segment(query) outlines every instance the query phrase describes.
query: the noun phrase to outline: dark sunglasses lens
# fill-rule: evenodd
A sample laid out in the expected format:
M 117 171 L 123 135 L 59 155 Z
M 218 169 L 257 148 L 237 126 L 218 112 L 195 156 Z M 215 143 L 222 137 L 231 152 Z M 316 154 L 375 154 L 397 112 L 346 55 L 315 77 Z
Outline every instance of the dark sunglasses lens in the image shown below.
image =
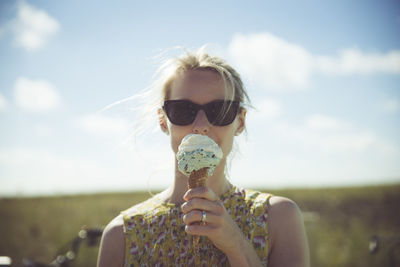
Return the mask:
M 208 120 L 214 125 L 217 126 L 225 126 L 231 124 L 237 115 L 239 104 L 238 102 L 226 101 L 216 101 L 208 104 L 207 103 L 206 110 Z
M 231 124 L 237 115 L 239 106 L 239 102 L 235 101 L 214 101 L 203 106 L 209 122 L 216 126 L 225 126 Z M 164 109 L 169 119 L 173 124 L 182 126 L 187 125 L 193 123 L 196 117 L 199 107 L 199 106 L 189 101 L 185 100 L 170 100 L 164 102 Z
M 196 112 L 195 108 L 190 102 L 184 101 L 166 101 L 164 104 L 164 108 L 169 119 L 173 124 L 180 125 L 187 125 L 191 124 L 194 120 L 197 112 Z

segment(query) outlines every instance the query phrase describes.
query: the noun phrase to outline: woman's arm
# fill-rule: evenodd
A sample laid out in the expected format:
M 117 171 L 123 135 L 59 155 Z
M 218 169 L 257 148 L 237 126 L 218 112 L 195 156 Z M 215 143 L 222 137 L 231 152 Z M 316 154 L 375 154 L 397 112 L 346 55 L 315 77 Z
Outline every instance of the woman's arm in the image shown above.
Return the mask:
M 108 224 L 104 230 L 103 233 L 100 245 L 98 258 L 97 267 L 123 267 L 125 258 L 125 238 L 123 230 L 123 219 L 121 214 Z
M 296 203 L 287 198 L 273 196 L 270 200 L 270 205 L 268 215 L 270 240 L 271 248 L 268 267 L 281 267 L 285 266 L 300 267 L 310 267 L 309 256 L 309 252 L 307 239 L 304 226 L 303 218 L 301 212 Z

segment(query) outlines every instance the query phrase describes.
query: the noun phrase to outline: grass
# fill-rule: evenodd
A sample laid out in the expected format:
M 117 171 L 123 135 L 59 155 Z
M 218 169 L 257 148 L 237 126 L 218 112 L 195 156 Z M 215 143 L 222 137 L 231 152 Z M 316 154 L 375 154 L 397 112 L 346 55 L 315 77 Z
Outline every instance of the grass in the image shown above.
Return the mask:
M 344 188 L 312 189 L 268 190 L 268 192 L 290 198 L 297 202 L 304 213 L 305 223 L 310 246 L 312 267 L 320 267 L 341 266 L 345 267 L 392 266 L 400 266 L 399 253 L 400 244 L 398 240 L 397 247 L 384 242 L 377 254 L 370 254 L 368 248 L 370 238 L 374 235 L 378 235 L 386 237 L 397 237 L 400 241 L 400 184 L 389 186 L 379 186 Z M 148 192 L 134 192 L 130 193 L 119 193 L 84 195 L 48 197 L 20 198 L 0 198 L 0 255 L 6 255 L 11 257 L 15 266 L 20 265 L 22 258 L 29 258 L 44 262 L 50 262 L 64 245 L 75 237 L 82 226 L 95 227 L 102 227 L 106 224 L 121 211 L 149 197 Z M 77 259 L 72 266 L 95 266 L 98 250 L 98 246 L 90 247 L 82 246 Z

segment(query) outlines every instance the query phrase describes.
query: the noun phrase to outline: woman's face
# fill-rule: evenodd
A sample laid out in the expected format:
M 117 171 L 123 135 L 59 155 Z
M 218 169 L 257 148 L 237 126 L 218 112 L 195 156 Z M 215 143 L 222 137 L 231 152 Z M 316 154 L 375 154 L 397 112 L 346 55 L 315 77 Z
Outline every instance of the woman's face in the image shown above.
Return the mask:
M 167 118 L 163 111 L 160 117 L 160 122 L 161 128 L 171 136 L 171 147 L 176 154 L 181 141 L 187 134 L 193 133 L 206 135 L 214 140 L 221 148 L 224 154 L 224 159 L 230 153 L 232 146 L 234 136 L 242 132 L 245 125 L 245 112 L 244 108 L 236 117 L 232 123 L 226 126 L 213 126 L 208 120 L 204 111 L 200 109 L 193 123 L 186 126 L 173 125 Z M 198 104 L 205 104 L 215 100 L 229 98 L 231 95 L 225 96 L 225 90 L 223 81 L 219 74 L 212 71 L 204 70 L 197 70 L 187 72 L 175 79 L 170 88 L 170 96 L 169 100 L 175 100 L 186 99 Z

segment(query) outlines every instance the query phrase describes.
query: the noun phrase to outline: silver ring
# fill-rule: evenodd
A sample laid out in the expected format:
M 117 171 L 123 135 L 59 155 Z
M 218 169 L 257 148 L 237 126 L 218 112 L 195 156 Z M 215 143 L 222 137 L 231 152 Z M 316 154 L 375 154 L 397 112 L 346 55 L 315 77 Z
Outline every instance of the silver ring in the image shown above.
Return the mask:
M 205 223 L 207 218 L 207 214 L 206 211 L 203 210 L 202 213 L 201 223 L 204 224 Z

